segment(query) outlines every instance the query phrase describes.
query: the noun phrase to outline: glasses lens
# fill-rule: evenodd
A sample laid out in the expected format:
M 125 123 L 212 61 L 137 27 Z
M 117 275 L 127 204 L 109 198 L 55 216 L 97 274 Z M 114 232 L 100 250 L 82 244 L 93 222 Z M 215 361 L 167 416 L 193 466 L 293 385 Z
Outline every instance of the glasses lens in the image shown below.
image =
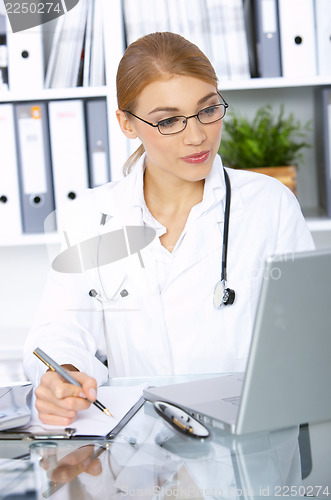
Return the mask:
M 158 128 L 160 133 L 164 135 L 168 135 L 177 133 L 185 129 L 186 123 L 186 118 L 183 116 L 174 116 L 176 117 L 171 117 L 160 121 L 159 123 L 158 121 Z
M 225 107 L 223 104 L 220 104 L 216 105 L 210 106 L 200 111 L 198 115 L 198 118 L 201 123 L 206 124 L 212 123 L 219 120 L 224 117 L 225 113 Z

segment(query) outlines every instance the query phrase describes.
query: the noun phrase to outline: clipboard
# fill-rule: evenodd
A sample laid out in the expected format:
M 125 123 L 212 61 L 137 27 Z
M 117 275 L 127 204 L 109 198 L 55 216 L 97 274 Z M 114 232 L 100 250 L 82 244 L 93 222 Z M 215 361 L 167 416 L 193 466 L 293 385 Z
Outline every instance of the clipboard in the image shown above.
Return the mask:
M 108 433 L 99 435 L 90 433 L 86 434 L 79 433 L 75 427 L 57 428 L 49 428 L 49 426 L 35 425 L 8 429 L 0 432 L 0 440 L 25 440 L 29 441 L 36 440 L 46 440 L 50 439 L 59 440 L 69 439 L 82 440 L 87 440 L 91 441 L 95 440 L 104 441 L 112 441 L 140 409 L 146 401 L 142 395 Z M 126 388 L 125 387 L 121 387 L 122 390 Z

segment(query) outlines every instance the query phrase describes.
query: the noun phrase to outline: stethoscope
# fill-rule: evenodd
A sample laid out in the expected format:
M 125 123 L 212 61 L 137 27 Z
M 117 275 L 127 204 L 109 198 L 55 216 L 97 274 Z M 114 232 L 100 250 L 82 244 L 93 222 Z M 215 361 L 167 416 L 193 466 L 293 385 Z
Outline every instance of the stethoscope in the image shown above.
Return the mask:
M 230 305 L 234 303 L 235 297 L 235 291 L 227 287 L 227 256 L 228 246 L 229 224 L 230 215 L 231 195 L 231 186 L 229 176 L 224 168 L 224 173 L 226 192 L 225 202 L 224 219 L 223 241 L 222 254 L 221 280 L 216 285 L 214 291 L 213 302 L 215 307 L 219 308 L 224 305 Z M 90 289 L 89 295 L 101 302 L 110 302 L 114 298 L 109 298 L 104 294 L 99 293 L 94 289 Z M 120 291 L 121 285 L 117 291 L 123 298 L 130 294 L 126 289 Z M 106 215 L 102 213 L 101 225 L 104 225 L 106 221 Z M 99 271 L 99 280 L 102 286 L 101 276 Z M 122 285 L 124 280 L 123 278 Z
M 225 181 L 226 190 L 226 194 L 224 216 L 223 244 L 222 253 L 222 258 L 221 279 L 216 285 L 214 291 L 214 295 L 213 299 L 215 308 L 218 308 L 224 305 L 230 305 L 234 303 L 235 297 L 235 291 L 227 287 L 227 256 L 228 246 L 229 224 L 230 215 L 231 193 L 231 187 L 230 180 L 228 174 L 223 168 Z

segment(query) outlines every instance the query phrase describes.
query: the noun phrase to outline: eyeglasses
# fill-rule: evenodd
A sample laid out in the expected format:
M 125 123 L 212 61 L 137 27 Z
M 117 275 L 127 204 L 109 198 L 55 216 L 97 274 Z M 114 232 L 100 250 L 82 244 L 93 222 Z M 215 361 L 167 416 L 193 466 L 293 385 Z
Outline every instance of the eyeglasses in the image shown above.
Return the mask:
M 158 129 L 159 133 L 163 135 L 170 135 L 180 133 L 186 128 L 188 120 L 191 118 L 197 118 L 200 123 L 205 125 L 214 123 L 220 120 L 225 116 L 226 110 L 229 106 L 220 93 L 217 92 L 223 102 L 218 104 L 209 106 L 201 110 L 196 114 L 187 117 L 183 116 L 174 116 L 161 120 L 155 124 L 149 122 L 127 110 L 122 110 L 127 113 L 128 113 L 136 118 L 149 125 Z

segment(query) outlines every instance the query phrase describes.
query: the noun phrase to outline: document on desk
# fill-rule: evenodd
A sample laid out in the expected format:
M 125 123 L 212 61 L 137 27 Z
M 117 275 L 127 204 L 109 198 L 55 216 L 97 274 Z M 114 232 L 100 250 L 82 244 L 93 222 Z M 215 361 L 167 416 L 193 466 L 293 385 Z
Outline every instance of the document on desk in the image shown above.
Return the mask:
M 142 404 L 136 405 L 143 396 L 143 391 L 146 387 L 145 383 L 132 386 L 103 386 L 98 388 L 98 399 L 109 409 L 113 416 L 110 417 L 106 415 L 93 405 L 87 410 L 79 412 L 77 418 L 71 426 L 72 432 L 68 437 L 85 436 L 83 437 L 100 436 L 105 437 L 110 434 L 119 432 L 120 428 L 138 411 Z M 47 425 L 43 424 L 39 419 L 34 405 L 33 404 L 32 418 L 28 426 L 23 430 L 33 434 L 42 434 L 47 432 L 51 435 L 53 431 L 58 432 L 65 429 L 64 427 Z

